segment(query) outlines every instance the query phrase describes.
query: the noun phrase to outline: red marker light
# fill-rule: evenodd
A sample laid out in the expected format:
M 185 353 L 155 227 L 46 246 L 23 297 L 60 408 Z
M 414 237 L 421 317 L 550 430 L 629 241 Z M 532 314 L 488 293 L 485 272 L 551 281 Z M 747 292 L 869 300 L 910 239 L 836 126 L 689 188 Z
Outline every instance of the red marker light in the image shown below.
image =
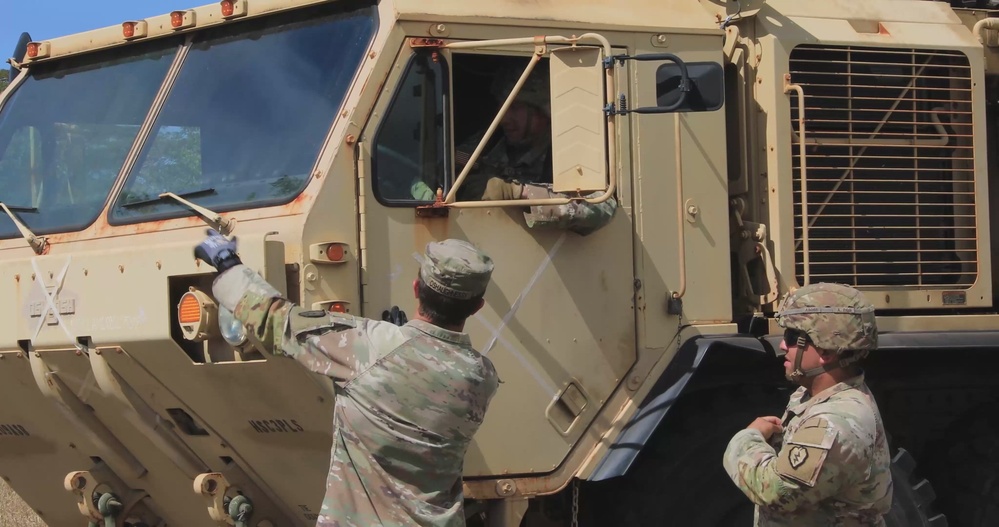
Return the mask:
M 40 49 L 40 43 L 36 42 L 30 42 L 27 46 L 27 57 L 34 58 L 38 56 Z
M 225 17 L 231 17 L 234 13 L 234 4 L 232 0 L 224 0 L 220 3 L 221 7 L 222 15 Z
M 183 24 L 183 12 L 179 11 L 175 11 L 171 13 L 171 26 L 175 28 L 180 28 Z
M 344 245 L 334 243 L 329 245 L 326 249 L 325 254 L 328 260 L 332 262 L 338 262 L 342 261 L 345 255 Z

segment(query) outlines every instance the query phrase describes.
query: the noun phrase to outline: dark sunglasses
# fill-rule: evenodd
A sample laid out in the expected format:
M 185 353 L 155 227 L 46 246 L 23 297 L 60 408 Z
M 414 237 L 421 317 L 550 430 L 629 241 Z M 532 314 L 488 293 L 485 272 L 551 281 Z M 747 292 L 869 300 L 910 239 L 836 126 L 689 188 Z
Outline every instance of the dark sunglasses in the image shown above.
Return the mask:
M 785 344 L 788 348 L 798 345 L 798 340 L 803 337 L 806 342 L 810 341 L 806 333 L 797 329 L 789 328 L 785 330 L 783 339 Z

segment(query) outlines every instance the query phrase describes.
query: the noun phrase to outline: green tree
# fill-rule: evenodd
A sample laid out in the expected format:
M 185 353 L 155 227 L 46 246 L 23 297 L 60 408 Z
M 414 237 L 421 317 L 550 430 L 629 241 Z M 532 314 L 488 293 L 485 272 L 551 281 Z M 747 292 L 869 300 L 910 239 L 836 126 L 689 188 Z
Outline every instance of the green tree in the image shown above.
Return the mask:
M 9 69 L 0 69 L 0 91 L 5 89 L 9 83 Z

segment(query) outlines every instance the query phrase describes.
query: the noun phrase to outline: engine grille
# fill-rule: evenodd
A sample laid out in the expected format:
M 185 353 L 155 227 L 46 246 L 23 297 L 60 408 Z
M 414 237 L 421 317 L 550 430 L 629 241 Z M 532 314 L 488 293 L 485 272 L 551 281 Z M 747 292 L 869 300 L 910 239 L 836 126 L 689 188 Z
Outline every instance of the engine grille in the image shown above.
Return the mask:
M 968 286 L 976 280 L 978 271 L 970 64 L 965 54 L 949 51 L 800 45 L 790 55 L 791 82 L 802 87 L 805 97 L 806 178 L 808 222 L 808 281 L 832 281 L 858 286 Z M 791 92 L 791 108 L 795 225 L 795 258 L 798 281 L 804 284 L 806 255 L 802 229 L 802 177 L 799 141 L 797 94 Z

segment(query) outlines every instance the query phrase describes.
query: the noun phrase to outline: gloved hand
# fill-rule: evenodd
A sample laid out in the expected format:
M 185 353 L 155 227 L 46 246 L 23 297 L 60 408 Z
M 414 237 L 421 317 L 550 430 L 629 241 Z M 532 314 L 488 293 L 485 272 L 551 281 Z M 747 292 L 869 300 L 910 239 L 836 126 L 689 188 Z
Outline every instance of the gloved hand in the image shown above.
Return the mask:
M 485 201 L 514 200 L 522 198 L 523 190 L 523 185 L 515 182 L 510 182 L 498 177 L 492 177 L 487 182 L 486 188 L 480 200 Z
M 411 185 L 410 190 L 411 196 L 415 199 L 423 201 L 435 201 L 436 194 L 423 180 L 417 180 Z
M 237 241 L 235 237 L 228 239 L 213 229 L 209 229 L 205 240 L 195 247 L 194 252 L 195 257 L 204 261 L 208 264 L 212 266 L 220 273 L 242 263 L 237 253 Z
M 406 314 L 398 306 L 394 306 L 389 310 L 383 311 L 381 320 L 391 322 L 399 326 L 405 325 L 408 321 Z

